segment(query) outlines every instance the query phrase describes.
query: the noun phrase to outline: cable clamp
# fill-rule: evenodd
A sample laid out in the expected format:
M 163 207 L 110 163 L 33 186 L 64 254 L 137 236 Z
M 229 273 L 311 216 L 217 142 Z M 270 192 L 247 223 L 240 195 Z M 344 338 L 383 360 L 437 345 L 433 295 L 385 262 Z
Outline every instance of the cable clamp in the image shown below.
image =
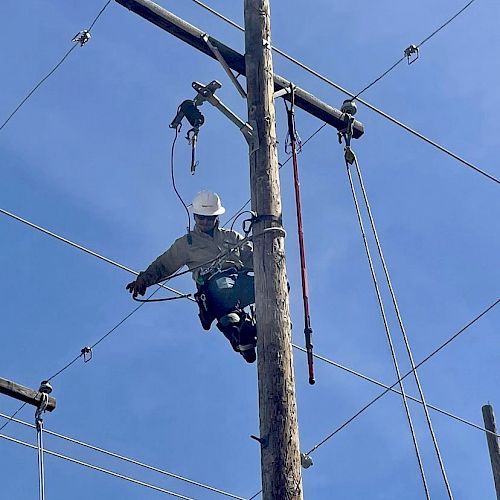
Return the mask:
M 35 413 L 35 421 L 37 428 L 37 430 L 41 430 L 41 426 L 43 421 L 42 415 L 46 410 L 48 405 L 49 399 L 49 395 L 52 391 L 52 387 L 48 380 L 43 380 L 39 388 L 39 392 L 41 396 L 40 402 Z
M 93 356 L 93 352 L 91 347 L 87 346 L 81 349 L 81 354 L 85 363 L 89 362 L 92 358 Z
M 91 38 L 90 30 L 86 30 L 86 29 L 81 31 L 74 36 L 72 40 L 73 43 L 79 43 L 82 48 Z
M 311 457 L 305 453 L 300 453 L 301 465 L 304 469 L 306 469 L 313 465 L 313 461 Z
M 349 165 L 352 165 L 354 163 L 355 159 L 355 155 L 350 146 L 346 146 L 344 150 L 344 154 L 345 160 Z
M 416 61 L 419 57 L 419 49 L 416 45 L 412 44 L 404 50 L 404 54 L 406 57 L 409 65 Z

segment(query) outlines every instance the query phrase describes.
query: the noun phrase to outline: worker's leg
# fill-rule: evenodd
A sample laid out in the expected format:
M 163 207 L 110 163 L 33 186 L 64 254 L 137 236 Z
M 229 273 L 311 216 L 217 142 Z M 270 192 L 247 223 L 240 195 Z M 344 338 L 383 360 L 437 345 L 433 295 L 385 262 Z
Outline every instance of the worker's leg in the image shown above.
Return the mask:
M 254 302 L 253 276 L 241 275 L 234 272 L 226 272 L 215 276 L 208 282 L 205 288 L 208 302 L 212 311 L 218 319 L 217 327 L 226 337 L 235 351 L 240 352 L 246 361 L 252 363 L 256 358 L 255 348 L 256 342 L 255 327 L 242 308 Z

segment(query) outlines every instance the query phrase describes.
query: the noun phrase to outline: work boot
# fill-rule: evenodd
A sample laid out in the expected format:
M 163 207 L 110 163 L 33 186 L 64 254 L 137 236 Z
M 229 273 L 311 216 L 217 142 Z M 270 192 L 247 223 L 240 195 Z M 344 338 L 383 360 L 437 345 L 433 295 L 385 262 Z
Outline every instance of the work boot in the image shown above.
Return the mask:
M 239 324 L 241 320 L 239 315 L 235 311 L 220 318 L 216 325 L 217 327 L 224 335 L 229 341 L 232 347 L 236 352 L 240 352 L 239 348 L 240 340 L 240 331 Z
M 256 351 L 255 346 L 251 345 L 252 344 L 248 344 L 246 345 L 239 345 L 238 348 L 241 355 L 242 355 L 246 362 L 250 363 L 254 363 L 256 360 Z
M 256 326 L 254 325 L 249 317 L 245 315 L 245 316 L 240 327 L 239 336 L 240 343 L 238 347 L 241 354 L 245 360 L 249 363 L 255 362 L 256 358 L 256 351 L 255 349 L 257 341 L 256 330 Z

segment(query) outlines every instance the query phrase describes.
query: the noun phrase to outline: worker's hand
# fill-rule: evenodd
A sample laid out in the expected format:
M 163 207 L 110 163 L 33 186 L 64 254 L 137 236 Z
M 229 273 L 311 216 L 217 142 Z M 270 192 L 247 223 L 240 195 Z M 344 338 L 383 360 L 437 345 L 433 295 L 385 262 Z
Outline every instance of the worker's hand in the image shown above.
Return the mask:
M 147 287 L 141 275 L 143 273 L 140 273 L 135 281 L 130 282 L 126 287 L 126 290 L 130 292 L 134 299 L 138 295 L 144 296 L 144 295 L 146 291 Z

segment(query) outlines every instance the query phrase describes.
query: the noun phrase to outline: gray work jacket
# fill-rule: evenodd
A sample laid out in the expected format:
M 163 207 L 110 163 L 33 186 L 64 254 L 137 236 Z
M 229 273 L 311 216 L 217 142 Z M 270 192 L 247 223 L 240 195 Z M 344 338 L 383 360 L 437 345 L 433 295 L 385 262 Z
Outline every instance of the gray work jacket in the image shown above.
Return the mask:
M 221 228 L 217 224 L 214 229 L 213 237 L 203 232 L 195 225 L 194 230 L 190 232 L 191 244 L 188 240 L 188 235 L 184 235 L 176 240 L 169 249 L 157 258 L 141 275 L 147 286 L 161 282 L 176 272 L 185 265 L 192 271 L 193 279 L 198 282 L 201 274 L 211 266 L 207 263 L 217 258 L 237 245 L 245 238 L 235 231 Z M 251 242 L 247 241 L 223 258 L 221 264 L 221 269 L 227 269 L 233 267 L 240 269 L 244 267 L 253 269 L 252 253 L 253 249 Z

